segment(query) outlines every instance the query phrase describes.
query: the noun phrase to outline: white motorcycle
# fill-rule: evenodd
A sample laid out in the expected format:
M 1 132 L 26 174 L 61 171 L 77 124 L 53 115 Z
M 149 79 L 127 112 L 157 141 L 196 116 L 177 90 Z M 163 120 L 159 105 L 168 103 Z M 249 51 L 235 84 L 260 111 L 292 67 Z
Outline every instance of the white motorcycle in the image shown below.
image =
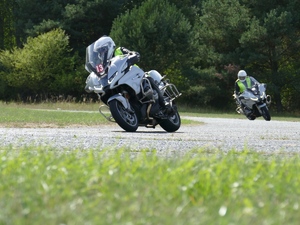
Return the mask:
M 262 83 L 261 84 L 255 83 L 251 88 L 247 88 L 240 96 L 233 95 L 236 102 L 238 106 L 236 110 L 239 114 L 243 114 L 250 120 L 254 120 L 258 117 L 262 116 L 266 121 L 270 121 L 272 119 L 271 118 L 268 107 L 270 105 L 271 101 L 271 97 L 268 95 L 266 95 L 266 84 Z
M 176 89 L 178 88 L 154 70 L 145 73 L 142 69 L 135 65 L 128 66 L 127 61 L 130 55 L 115 56 L 110 60 L 107 73 L 99 77 L 96 73 L 96 64 L 93 49 L 94 43 L 87 47 L 85 68 L 90 73 L 86 80 L 86 85 L 85 90 L 88 92 L 95 92 L 99 97 L 101 101 L 105 104 L 99 107 L 99 111 L 108 121 L 116 123 L 127 132 L 135 132 L 139 126 L 144 126 L 148 128 L 154 128 L 159 124 L 166 132 L 175 132 L 181 127 L 181 120 L 174 100 L 182 94 Z M 161 109 L 158 100 L 158 94 L 156 90 L 160 91 L 164 99 L 167 106 L 165 109 Z M 149 79 L 153 79 L 155 83 L 159 88 L 153 88 Z

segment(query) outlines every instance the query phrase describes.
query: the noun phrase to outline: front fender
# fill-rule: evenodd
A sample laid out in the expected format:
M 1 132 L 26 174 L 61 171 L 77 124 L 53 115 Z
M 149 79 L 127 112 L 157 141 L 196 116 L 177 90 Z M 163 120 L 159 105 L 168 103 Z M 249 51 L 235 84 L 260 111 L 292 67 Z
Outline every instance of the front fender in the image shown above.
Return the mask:
M 126 98 L 119 93 L 119 94 L 114 95 L 109 98 L 107 102 L 109 105 L 109 102 L 115 99 L 121 103 L 123 104 L 121 105 L 125 106 L 123 107 L 130 110 L 131 108 L 129 103 Z
M 261 108 L 266 107 L 266 103 L 261 103 L 263 104 L 256 104 L 257 108 L 258 109 L 260 114 L 262 114 L 262 112 Z

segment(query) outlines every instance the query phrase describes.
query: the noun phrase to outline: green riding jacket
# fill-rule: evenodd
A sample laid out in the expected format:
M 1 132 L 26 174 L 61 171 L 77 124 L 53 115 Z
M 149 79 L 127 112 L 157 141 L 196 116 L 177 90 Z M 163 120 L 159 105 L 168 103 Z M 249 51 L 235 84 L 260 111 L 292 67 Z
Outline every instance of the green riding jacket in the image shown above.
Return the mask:
M 239 88 L 239 92 L 242 93 L 247 89 L 245 88 L 250 88 L 252 86 L 250 77 L 246 77 L 246 87 L 245 84 L 243 82 L 238 79 L 236 82 Z

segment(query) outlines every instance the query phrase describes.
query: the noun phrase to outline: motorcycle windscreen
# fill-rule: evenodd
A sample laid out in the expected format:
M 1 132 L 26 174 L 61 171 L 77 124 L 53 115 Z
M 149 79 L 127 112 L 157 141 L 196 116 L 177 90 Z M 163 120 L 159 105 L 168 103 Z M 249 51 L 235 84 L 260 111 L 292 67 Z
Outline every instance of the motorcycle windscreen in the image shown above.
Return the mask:
M 89 72 L 97 72 L 97 68 L 96 68 L 100 63 L 100 59 L 98 57 L 98 53 L 93 51 L 95 43 L 96 42 L 94 42 L 86 48 L 86 58 L 85 69 Z

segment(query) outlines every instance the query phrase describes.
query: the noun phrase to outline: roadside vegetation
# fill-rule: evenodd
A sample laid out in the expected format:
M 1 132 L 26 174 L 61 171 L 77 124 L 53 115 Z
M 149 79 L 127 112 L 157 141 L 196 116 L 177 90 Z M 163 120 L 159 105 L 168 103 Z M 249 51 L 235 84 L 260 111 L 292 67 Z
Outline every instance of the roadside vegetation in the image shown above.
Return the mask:
M 155 149 L 142 149 L 138 152 L 129 148 L 114 148 L 113 146 L 99 149 L 60 149 L 44 146 L 4 146 L 0 145 L 0 224 L 14 225 L 23 224 L 136 224 L 196 225 L 217 224 L 236 224 L 240 225 L 257 224 L 297 224 L 300 219 L 300 171 L 300 160 L 298 154 L 287 154 L 279 151 L 272 153 L 256 152 L 246 148 L 242 152 L 233 149 L 226 152 L 215 149 L 194 149 L 182 156 L 167 157 L 157 156 Z M 97 112 L 99 104 L 47 103 L 41 104 L 0 103 L 0 127 L 51 127 L 104 125 L 109 123 Z M 181 115 L 239 118 L 234 113 L 222 112 L 210 112 L 182 107 Z M 195 123 L 183 119 L 183 125 Z M 295 118 L 277 117 L 289 120 Z
M 26 146 L 17 148 L 11 147 L 0 147 L 1 170 L 0 195 L 0 224 L 12 225 L 25 224 L 136 224 L 196 225 L 217 224 L 236 224 L 240 225 L 257 224 L 297 224 L 300 220 L 300 180 L 300 164 L 299 155 L 266 154 L 253 152 L 246 149 L 241 152 L 232 150 L 226 153 L 215 150 L 196 149 L 182 157 L 166 158 L 158 157 L 154 151 L 145 149 L 138 153 L 127 148 L 115 149 L 114 148 L 82 150 L 55 149 L 46 147 Z
M 200 0 L 116 0 L 112 1 L 70 0 L 66 1 L 56 0 L 1 0 L 0 7 L 0 100 L 30 102 L 73 98 L 78 102 L 93 98 L 92 94 L 83 93 L 86 78 L 88 74 L 84 67 L 86 47 L 103 35 L 110 35 L 117 46 L 122 46 L 140 53 L 141 59 L 138 64 L 145 72 L 154 69 L 165 75 L 183 93 L 179 101 L 198 107 L 228 108 L 232 99 L 233 87 L 239 70 L 244 69 L 259 81 L 267 84 L 267 93 L 272 96 L 272 106 L 279 112 L 294 112 L 300 110 L 299 94 L 300 90 L 299 62 L 300 52 L 299 34 L 300 30 L 300 7 L 299 0 L 280 1 L 266 0 Z
M 0 102 L 0 127 L 55 127 L 78 126 L 99 126 L 104 125 L 115 124 L 105 119 L 99 112 L 100 103 L 83 104 L 69 103 L 48 103 L 38 104 L 6 103 Z M 182 118 L 182 124 L 188 125 L 201 123 Z
M 31 127 L 102 126 L 110 124 L 98 111 L 99 104 L 94 102 L 95 93 L 88 94 L 84 92 L 85 79 L 88 75 L 84 68 L 86 47 L 103 35 L 110 35 L 117 45 L 140 52 L 141 56 L 139 66 L 146 71 L 154 69 L 167 76 L 182 93 L 178 107 L 183 126 L 197 123 L 182 117 L 189 116 L 247 119 L 236 113 L 232 98 L 233 86 L 239 70 L 243 69 L 268 86 L 267 92 L 273 97 L 270 112 L 273 120 L 300 121 L 300 62 L 300 16 L 299 0 L 280 1 L 210 0 L 197 1 L 191 0 L 116 0 L 112 1 L 70 0 L 66 1 L 56 0 L 2 0 L 0 6 L 0 127 Z M 11 225 L 35 224 L 136 225 L 205 225 L 210 224 L 227 225 L 231 224 L 238 225 L 261 224 L 265 225 L 300 224 L 300 165 L 299 154 L 274 153 L 256 152 L 246 148 L 242 151 L 230 150 L 224 153 L 216 149 L 195 149 L 182 157 L 159 158 L 154 149 L 141 149 L 137 152 L 127 148 L 116 149 L 112 147 L 101 149 L 58 149 L 45 146 L 4 146 L 0 143 L 0 224 Z M 42 103 L 61 100 L 77 102 Z
M 52 103 L 32 104 L 14 103 L 16 102 L 8 103 L 0 102 L 0 127 L 54 127 L 77 126 L 97 126 L 113 124 L 108 121 L 99 113 L 98 109 L 101 103 L 68 103 L 64 102 Z M 182 117 L 182 125 L 187 125 L 200 124 L 197 122 L 184 118 L 184 116 L 208 117 L 219 118 L 226 118 L 247 119 L 243 116 L 236 113 L 233 108 L 227 111 L 219 111 L 212 109 L 198 109 L 179 105 L 179 112 Z M 299 115 L 295 114 L 275 114 L 273 117 L 272 113 L 272 120 L 300 121 Z

